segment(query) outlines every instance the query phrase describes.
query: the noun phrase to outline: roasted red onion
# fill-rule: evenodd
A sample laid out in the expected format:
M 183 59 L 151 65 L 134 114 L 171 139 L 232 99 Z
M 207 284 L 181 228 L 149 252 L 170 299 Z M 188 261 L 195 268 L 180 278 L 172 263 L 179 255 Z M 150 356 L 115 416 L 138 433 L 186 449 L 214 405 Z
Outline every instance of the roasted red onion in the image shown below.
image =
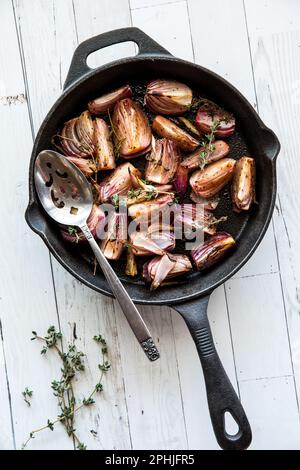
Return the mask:
M 79 118 L 75 118 L 66 122 L 63 127 L 59 135 L 59 139 L 63 153 L 67 156 L 72 156 L 80 158 L 91 157 L 93 151 L 93 147 L 89 145 L 85 147 L 85 144 L 81 142 L 78 136 L 76 129 L 76 124 Z
M 235 168 L 231 190 L 232 195 L 233 211 L 238 212 L 249 210 L 250 207 L 255 200 L 255 162 L 253 158 L 249 157 L 241 157 L 237 162 Z
M 90 154 L 94 152 L 94 128 L 92 119 L 91 115 L 89 111 L 84 111 L 78 118 L 76 122 L 76 131 L 79 139 L 84 149 L 85 147 Z
M 182 229 L 182 233 L 188 238 L 201 232 L 207 235 L 213 235 L 216 233 L 217 225 L 227 219 L 226 217 L 222 217 L 218 219 L 210 212 L 200 207 L 195 204 L 181 204 L 176 212 L 174 219 L 174 226 L 181 227 Z
M 178 165 L 180 161 L 180 152 L 178 147 L 175 143 L 170 140 L 166 139 L 160 139 L 156 140 L 153 138 L 152 150 L 150 156 L 146 159 L 148 160 L 145 171 L 145 176 L 147 180 L 153 182 L 157 184 L 163 185 L 167 184 L 172 180 L 177 169 Z
M 213 141 L 212 147 L 213 145 L 213 150 L 209 151 L 204 147 L 199 148 L 183 160 L 181 164 L 184 168 L 186 168 L 190 171 L 198 168 L 202 168 L 206 165 L 210 163 L 221 159 L 228 155 L 230 149 L 227 143 L 221 140 Z
M 154 80 L 149 83 L 146 90 L 145 101 L 145 105 L 154 113 L 170 115 L 175 115 L 182 114 L 190 108 L 193 96 L 192 91 L 189 87 L 182 83 L 172 80 L 162 80 Z
M 212 130 L 213 126 L 217 123 L 217 127 L 214 133 L 216 137 L 223 138 L 227 137 L 233 134 L 235 130 L 235 120 L 234 116 L 223 109 L 214 103 L 208 100 L 203 100 L 203 102 L 200 106 L 197 114 L 195 122 L 197 127 L 200 131 L 204 133 L 208 133 Z
M 202 197 L 198 195 L 194 192 L 192 191 L 190 195 L 190 198 L 194 203 L 203 205 L 205 210 L 207 210 L 212 211 L 216 209 L 219 203 L 220 199 L 221 198 L 217 195 L 213 196 L 212 197 L 207 199 Z
M 131 188 L 132 184 L 132 177 L 135 176 L 141 177 L 141 174 L 139 170 L 135 168 L 132 164 L 128 163 L 124 163 L 116 168 L 113 172 L 100 183 L 99 188 L 99 198 L 102 203 L 110 200 L 115 195 L 126 195 L 127 191 Z
M 126 98 L 118 102 L 115 106 L 112 121 L 115 143 L 118 146 L 120 155 L 124 158 L 130 159 L 142 155 L 151 149 L 151 129 L 147 117 L 139 105 L 130 98 Z
M 193 151 L 199 146 L 199 142 L 193 137 L 174 123 L 168 119 L 167 119 L 162 116 L 156 116 L 153 121 L 152 126 L 153 130 L 160 136 L 169 139 L 173 141 L 178 145 L 181 150 L 186 151 Z
M 131 247 L 129 246 L 128 245 L 127 250 L 126 266 L 125 271 L 126 275 L 133 277 L 137 275 L 138 274 L 137 265 L 136 261 L 135 256 Z
M 101 208 L 94 204 L 90 215 L 88 219 L 88 226 L 94 237 L 97 237 L 97 233 L 98 235 L 104 227 L 106 218 L 104 213 Z M 71 227 L 61 229 L 61 233 L 64 240 L 69 242 L 78 243 L 76 242 L 86 241 L 85 237 L 81 231 L 75 227 L 69 226 Z
M 187 190 L 188 184 L 188 173 L 189 173 L 188 169 L 179 164 L 176 171 L 173 181 L 173 186 L 176 193 L 181 199 L 185 194 Z
M 199 270 L 205 269 L 211 266 L 221 259 L 229 249 L 235 245 L 235 241 L 231 235 L 225 232 L 219 232 L 211 237 L 206 241 L 191 251 L 191 256 L 195 264 Z
M 95 155 L 98 165 L 98 170 L 110 170 L 116 167 L 114 152 L 113 144 L 110 137 L 110 131 L 108 126 L 104 120 L 100 118 L 96 118 L 94 121 L 94 135 Z
M 170 226 L 155 224 L 154 226 L 150 226 L 146 232 L 133 232 L 130 236 L 130 244 L 135 255 L 138 256 L 163 255 L 167 251 L 172 251 L 175 247 L 176 242 L 175 237 L 173 231 Z
M 111 92 L 105 94 L 93 100 L 88 103 L 88 107 L 89 111 L 93 114 L 102 114 L 112 110 L 117 102 L 125 98 L 129 98 L 133 95 L 131 89 L 129 85 L 125 85 Z
M 153 200 L 146 201 L 142 203 L 133 204 L 128 208 L 128 212 L 129 216 L 135 219 L 138 218 L 143 218 L 148 219 L 149 217 L 153 217 L 160 212 L 167 206 L 172 203 L 174 198 L 174 194 L 165 194 L 167 195 L 162 195 Z
M 93 175 L 97 170 L 97 168 L 93 160 L 90 160 L 82 158 L 70 156 L 65 157 L 71 162 L 77 166 L 84 174 L 85 176 L 89 177 Z
M 107 230 L 103 239 L 101 243 L 101 249 L 106 258 L 113 260 L 119 259 L 125 246 L 127 239 L 127 232 L 126 213 L 119 213 L 115 212 L 110 215 L 107 226 Z
M 193 190 L 196 194 L 201 196 L 205 198 L 209 198 L 213 196 L 219 192 L 230 180 L 232 178 L 235 166 L 235 160 L 229 158 L 225 158 L 210 164 L 202 170 L 195 171 L 190 178 L 190 184 Z
M 186 273 L 192 270 L 192 266 L 190 261 L 188 257 L 184 255 L 174 254 L 164 254 L 166 255 L 155 257 L 150 261 L 144 264 L 143 269 L 143 275 L 147 283 L 148 282 L 152 282 L 151 289 L 155 289 L 161 285 L 167 280 L 181 275 Z

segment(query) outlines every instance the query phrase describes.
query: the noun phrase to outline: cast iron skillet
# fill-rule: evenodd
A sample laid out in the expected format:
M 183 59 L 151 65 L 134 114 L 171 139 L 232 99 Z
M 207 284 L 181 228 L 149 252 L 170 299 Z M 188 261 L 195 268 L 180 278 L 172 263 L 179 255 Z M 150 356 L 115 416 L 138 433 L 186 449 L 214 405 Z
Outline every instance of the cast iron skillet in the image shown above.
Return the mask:
M 123 276 L 123 262 L 115 262 L 116 271 L 123 278 L 127 290 L 135 303 L 157 305 L 170 305 L 182 315 L 195 342 L 203 369 L 206 386 L 208 403 L 213 427 L 219 445 L 224 449 L 246 449 L 251 443 L 251 430 L 243 408 L 223 368 L 214 345 L 207 316 L 207 307 L 210 295 L 215 288 L 228 279 L 243 266 L 253 253 L 264 236 L 272 215 L 276 192 L 276 172 L 275 161 L 280 149 L 279 141 L 273 132 L 265 126 L 257 114 L 245 98 L 229 83 L 214 73 L 200 66 L 175 58 L 147 35 L 137 28 L 126 28 L 105 33 L 83 42 L 75 51 L 62 95 L 48 113 L 37 135 L 32 154 L 29 173 L 29 191 L 30 199 L 26 214 L 26 220 L 32 230 L 39 234 L 58 261 L 76 278 L 93 289 L 107 296 L 112 296 L 110 289 L 101 273 L 93 277 L 89 256 L 73 248 L 62 240 L 56 227 L 46 215 L 40 205 L 34 188 L 33 171 L 35 158 L 40 151 L 51 147 L 51 138 L 65 121 L 84 109 L 88 100 L 123 84 L 155 78 L 171 77 L 180 80 L 203 93 L 235 114 L 238 125 L 236 134 L 229 142 L 232 150 L 231 155 L 235 158 L 248 153 L 256 158 L 257 178 L 256 187 L 258 204 L 252 210 L 250 214 L 232 214 L 230 203 L 226 204 L 226 194 L 221 212 L 230 214 L 229 226 L 223 226 L 237 239 L 237 249 L 215 267 L 203 273 L 191 273 L 181 284 L 170 286 L 151 292 L 140 279 L 135 282 Z M 116 61 L 96 69 L 90 69 L 86 62 L 88 55 L 95 51 L 124 41 L 133 41 L 138 45 L 139 51 L 137 56 Z M 230 412 L 240 428 L 234 436 L 227 433 L 225 427 L 225 412 Z

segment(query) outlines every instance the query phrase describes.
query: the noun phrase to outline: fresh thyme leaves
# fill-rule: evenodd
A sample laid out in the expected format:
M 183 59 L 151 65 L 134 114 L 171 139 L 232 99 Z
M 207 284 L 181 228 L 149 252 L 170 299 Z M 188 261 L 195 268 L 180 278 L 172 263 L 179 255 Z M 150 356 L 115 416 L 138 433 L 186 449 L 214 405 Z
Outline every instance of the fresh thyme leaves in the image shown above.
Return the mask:
M 119 196 L 118 194 L 114 194 L 112 197 L 112 202 L 115 208 L 117 209 L 119 206 Z
M 31 390 L 27 387 L 26 386 L 23 392 L 22 391 L 23 398 L 27 405 L 30 406 L 31 406 L 30 399 L 31 399 L 33 395 L 33 391 Z
M 80 241 L 80 237 L 76 228 L 72 226 L 68 226 L 68 233 L 71 235 L 75 237 L 75 243 L 78 243 Z
M 200 169 L 203 169 L 209 160 L 211 154 L 215 149 L 213 142 L 215 139 L 215 133 L 218 128 L 220 124 L 219 120 L 215 121 L 214 120 L 210 131 L 211 132 L 204 136 L 204 138 L 201 143 L 202 150 L 201 151 L 199 155 L 199 165 Z
M 98 380 L 90 394 L 78 404 L 74 394 L 73 386 L 73 382 L 77 375 L 85 369 L 84 361 L 85 355 L 82 351 L 78 350 L 75 344 L 75 339 L 70 343 L 65 346 L 65 352 L 62 345 L 63 337 L 61 332 L 56 330 L 55 326 L 50 326 L 47 331 L 45 336 L 39 336 L 36 331 L 32 332 L 32 340 L 39 340 L 43 342 L 42 354 L 46 354 L 49 349 L 53 349 L 57 354 L 62 362 L 60 380 L 52 380 L 51 387 L 54 396 L 57 398 L 59 413 L 54 420 L 47 419 L 47 423 L 39 428 L 31 431 L 27 439 L 23 445 L 22 450 L 26 448 L 31 439 L 33 439 L 37 433 L 46 429 L 54 430 L 56 423 L 61 422 L 64 426 L 67 433 L 74 441 L 78 450 L 85 450 L 87 447 L 79 438 L 74 427 L 75 413 L 83 407 L 95 404 L 94 395 L 103 391 L 103 386 L 102 382 L 104 374 L 110 370 L 110 364 L 107 358 L 107 344 L 102 335 L 95 335 L 93 339 L 101 346 L 102 361 L 97 365 L 100 372 Z M 33 392 L 26 387 L 22 394 L 26 402 L 30 405 L 28 398 L 32 396 Z

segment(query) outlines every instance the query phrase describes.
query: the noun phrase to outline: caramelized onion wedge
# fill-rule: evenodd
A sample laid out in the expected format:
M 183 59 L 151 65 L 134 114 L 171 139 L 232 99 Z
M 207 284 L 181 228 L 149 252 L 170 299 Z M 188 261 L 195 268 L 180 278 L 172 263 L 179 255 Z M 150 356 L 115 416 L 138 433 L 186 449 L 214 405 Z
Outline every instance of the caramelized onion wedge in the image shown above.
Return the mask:
M 168 184 L 173 178 L 177 169 L 178 165 L 180 161 L 180 152 L 178 147 L 175 143 L 170 140 L 166 139 L 160 139 L 156 140 L 153 138 L 152 150 L 150 156 L 146 159 L 148 160 L 145 171 L 145 176 L 147 180 L 157 184 L 164 185 Z
M 162 255 L 167 251 L 174 250 L 176 241 L 174 234 L 170 227 L 160 227 L 158 224 L 154 227 L 150 226 L 147 232 L 133 232 L 130 236 L 130 242 L 133 252 L 137 256 Z
M 226 232 L 219 232 L 197 247 L 191 251 L 191 256 L 195 264 L 199 270 L 205 269 L 211 266 L 220 260 L 225 254 L 229 249 L 235 245 L 235 241 L 231 235 Z
M 115 90 L 105 94 L 93 100 L 88 103 L 88 107 L 89 111 L 93 114 L 103 114 L 108 112 L 112 110 L 117 102 L 125 98 L 129 98 L 133 95 L 131 89 L 129 85 L 125 85 Z
M 190 195 L 190 198 L 194 203 L 203 205 L 205 210 L 212 211 L 216 209 L 219 203 L 220 199 L 221 198 L 217 195 L 214 196 L 210 198 L 204 198 L 198 195 L 192 191 Z
M 129 98 L 127 98 L 118 102 L 115 107 L 112 120 L 114 133 L 115 143 L 118 147 L 121 156 L 125 158 L 133 158 L 141 155 L 149 151 L 151 147 L 151 129 L 147 117 L 139 105 Z
M 160 136 L 174 141 L 178 145 L 181 150 L 186 151 L 193 151 L 199 146 L 199 142 L 193 137 L 174 123 L 168 119 L 167 119 L 162 116 L 156 116 L 153 121 L 152 126 L 153 130 Z
M 146 90 L 145 101 L 145 105 L 154 113 L 169 115 L 175 115 L 182 114 L 190 108 L 193 96 L 192 90 L 184 84 L 173 80 L 154 80 L 149 83 Z
M 98 170 L 110 170 L 116 167 L 113 145 L 112 141 L 111 141 L 109 128 L 105 121 L 99 117 L 94 120 L 94 134 L 95 154 L 98 164 Z
M 208 100 L 204 100 L 198 111 L 195 122 L 196 125 L 199 130 L 204 133 L 209 133 L 212 129 L 213 125 L 217 122 L 218 126 L 214 133 L 215 137 L 223 138 L 227 137 L 233 134 L 235 130 L 235 120 L 234 116 L 223 109 L 216 104 Z
M 135 219 L 141 217 L 146 218 L 152 216 L 157 213 L 163 210 L 167 205 L 172 203 L 174 198 L 174 194 L 165 194 L 167 195 L 162 195 L 153 200 L 147 201 L 140 203 L 131 205 L 128 209 L 129 216 Z
M 247 211 L 255 200 L 255 162 L 253 158 L 249 157 L 241 157 L 237 162 L 235 168 L 232 185 L 231 192 L 232 196 L 233 210 L 236 212 Z
M 65 157 L 71 162 L 77 166 L 84 174 L 85 176 L 89 177 L 93 175 L 97 170 L 96 166 L 92 160 L 70 156 Z
M 110 200 L 115 195 L 121 195 L 126 194 L 132 185 L 132 174 L 140 178 L 141 174 L 139 170 L 135 168 L 132 164 L 128 163 L 124 163 L 116 168 L 113 172 L 100 183 L 99 188 L 99 199 L 102 203 Z
M 230 149 L 227 143 L 221 140 L 217 140 L 213 142 L 213 149 L 210 153 L 203 147 L 195 151 L 183 160 L 181 164 L 184 168 L 186 168 L 190 171 L 199 168 L 203 167 L 211 162 L 219 160 L 224 157 L 228 155 Z
M 84 150 L 85 148 L 90 156 L 94 151 L 94 145 L 93 141 L 94 135 L 94 130 L 93 123 L 91 115 L 89 111 L 84 111 L 78 118 L 76 124 L 76 130 L 82 146 L 83 146 Z
M 196 194 L 205 198 L 209 198 L 213 196 L 219 192 L 230 180 L 232 178 L 236 162 L 230 158 L 225 158 L 213 163 L 212 163 L 203 169 L 198 171 L 194 172 L 190 178 L 190 184 L 193 190 Z
M 78 118 L 74 118 L 66 122 L 63 127 L 59 136 L 60 143 L 64 152 L 66 156 L 72 156 L 80 158 L 84 158 L 90 156 L 90 153 L 87 148 L 84 148 L 77 134 L 76 127 L 77 122 Z
M 113 260 L 119 259 L 122 253 L 126 243 L 127 239 L 127 234 L 126 213 L 119 213 L 113 212 L 110 217 L 107 226 L 107 230 L 104 238 L 101 243 L 101 249 L 106 258 Z
M 133 277 L 137 275 L 138 274 L 137 265 L 136 261 L 135 256 L 131 247 L 129 246 L 128 245 L 127 250 L 126 266 L 125 271 L 126 275 Z
M 184 255 L 174 254 L 166 254 L 161 257 L 156 257 L 144 264 L 143 269 L 143 276 L 147 282 L 152 282 L 151 289 L 155 289 L 165 281 L 171 278 L 177 277 L 186 273 L 192 270 L 192 266 L 190 261 L 188 257 Z
M 226 220 L 226 217 L 222 217 L 218 219 L 210 212 L 206 210 L 202 210 L 195 204 L 182 204 L 178 209 L 174 218 L 174 226 L 182 229 L 182 233 L 189 239 L 194 235 L 202 232 L 207 235 L 214 235 L 216 232 L 218 224 Z
M 188 184 L 188 173 L 189 173 L 188 169 L 179 164 L 177 168 L 176 173 L 174 177 L 173 182 L 174 189 L 177 195 L 181 198 L 183 198 L 187 190 Z

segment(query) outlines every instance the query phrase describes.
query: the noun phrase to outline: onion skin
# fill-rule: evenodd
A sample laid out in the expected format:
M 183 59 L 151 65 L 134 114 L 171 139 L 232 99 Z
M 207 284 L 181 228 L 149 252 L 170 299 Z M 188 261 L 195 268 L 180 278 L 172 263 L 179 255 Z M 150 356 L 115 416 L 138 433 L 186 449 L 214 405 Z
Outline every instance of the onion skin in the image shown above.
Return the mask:
M 183 198 L 187 190 L 188 184 L 188 176 L 189 172 L 187 168 L 185 168 L 180 164 L 179 164 L 174 178 L 173 181 L 173 186 L 176 193 L 180 198 Z
M 99 200 L 103 203 L 111 200 L 112 196 L 117 195 L 125 195 L 132 185 L 132 175 L 137 175 L 140 179 L 141 175 L 139 170 L 134 167 L 131 163 L 124 163 L 116 168 L 113 172 L 100 183 L 99 188 Z
M 98 238 L 97 237 L 97 233 L 103 229 L 105 225 L 105 218 L 106 220 L 105 214 L 100 207 L 94 204 L 90 215 L 88 219 L 87 224 L 94 237 Z M 76 229 L 76 234 L 70 233 L 67 229 L 63 228 L 61 231 L 62 236 L 65 241 L 74 243 L 87 241 L 85 237 L 81 231 Z
M 219 125 L 215 131 L 214 134 L 216 137 L 223 138 L 227 137 L 233 134 L 235 130 L 235 119 L 233 115 L 225 111 L 220 107 L 214 103 L 208 100 L 205 100 L 204 104 L 200 106 L 200 107 L 196 116 L 195 123 L 200 132 L 207 134 L 211 131 L 214 122 L 219 122 Z
M 132 91 L 129 85 L 125 85 L 115 90 L 101 96 L 93 100 L 88 103 L 88 108 L 91 113 L 96 115 L 103 114 L 107 113 L 108 111 L 112 111 L 116 103 L 121 100 L 126 98 L 130 98 L 132 95 Z
M 70 156 L 65 157 L 80 169 L 85 176 L 90 177 L 97 171 L 97 167 L 96 166 L 93 162 L 92 160 Z
M 183 234 L 188 235 L 194 234 L 198 233 L 202 231 L 205 235 L 214 235 L 216 232 L 218 220 L 212 213 L 206 210 L 197 210 L 196 204 L 189 204 L 181 204 L 179 207 L 174 219 L 174 225 L 177 224 L 181 225 Z
M 221 140 L 217 140 L 213 142 L 214 150 L 206 155 L 204 164 L 200 156 L 202 152 L 208 153 L 203 146 L 199 149 L 198 149 L 191 154 L 182 161 L 181 166 L 182 166 L 190 171 L 199 168 L 203 163 L 203 167 L 204 166 L 212 162 L 217 161 L 225 157 L 229 154 L 230 149 L 227 143 Z
M 198 195 L 192 191 L 190 195 L 190 198 L 194 203 L 203 205 L 205 210 L 212 211 L 216 209 L 219 203 L 220 199 L 221 198 L 217 195 L 214 196 L 208 199 L 202 197 Z
M 113 144 L 110 137 L 110 131 L 108 126 L 104 120 L 100 118 L 96 118 L 94 121 L 94 134 L 95 156 L 98 163 L 98 170 L 108 170 L 115 169 L 116 167 Z
M 151 130 L 147 117 L 139 105 L 130 98 L 126 98 L 118 102 L 115 107 L 112 119 L 114 133 L 115 143 L 119 148 L 120 155 L 124 158 L 128 159 L 143 155 L 151 149 L 151 141 L 152 137 Z
M 245 156 L 239 159 L 236 164 L 233 179 L 231 190 L 233 209 L 235 212 L 248 211 L 255 200 L 255 162 L 253 158 Z
M 230 158 L 225 158 L 215 162 L 214 162 L 209 165 L 202 170 L 198 170 L 192 174 L 189 181 L 193 191 L 198 195 L 205 198 L 209 198 L 213 196 L 219 192 L 230 180 L 232 178 L 235 167 L 236 161 Z
M 195 264 L 199 270 L 202 270 L 210 267 L 217 262 L 226 254 L 228 250 L 234 246 L 236 242 L 231 235 L 226 232 L 219 232 L 210 238 L 199 246 L 195 248 L 191 251 L 191 256 Z
M 192 103 L 193 94 L 191 89 L 183 83 L 172 80 L 159 80 L 154 80 L 149 83 L 146 90 L 145 100 L 145 104 L 153 113 L 169 115 L 177 115 L 182 114 L 188 110 Z
M 174 254 L 167 254 L 161 257 L 159 256 L 154 258 L 148 262 L 144 264 L 143 269 L 143 276 L 147 283 L 152 282 L 151 289 L 155 289 L 161 285 L 167 280 L 172 278 L 177 277 L 188 272 L 192 270 L 192 266 L 190 261 L 188 257 L 184 255 Z
M 145 171 L 145 176 L 146 180 L 154 183 L 162 185 L 166 185 L 171 182 L 174 176 L 181 158 L 179 149 L 177 145 L 170 140 L 166 139 L 159 139 L 157 140 L 153 139 L 152 150 L 147 163 Z
M 126 213 L 119 213 L 113 212 L 110 217 L 107 226 L 107 231 L 104 238 L 101 243 L 100 247 L 103 253 L 106 258 L 111 260 L 115 260 L 119 259 L 122 253 L 126 243 L 127 239 L 127 234 Z
M 200 144 L 197 140 L 170 120 L 162 116 L 156 116 L 153 121 L 152 126 L 153 130 L 160 136 L 169 139 L 173 141 L 178 145 L 180 149 L 187 152 L 195 150 Z

